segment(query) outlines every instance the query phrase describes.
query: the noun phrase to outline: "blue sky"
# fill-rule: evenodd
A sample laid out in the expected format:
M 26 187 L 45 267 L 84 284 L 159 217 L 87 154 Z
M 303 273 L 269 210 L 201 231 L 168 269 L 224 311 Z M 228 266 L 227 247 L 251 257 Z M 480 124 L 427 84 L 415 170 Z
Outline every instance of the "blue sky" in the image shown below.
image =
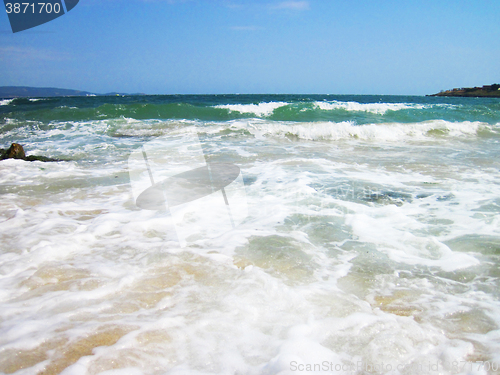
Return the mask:
M 397 0 L 290 0 L 80 0 L 79 4 L 64 16 L 36 28 L 12 34 L 5 11 L 0 17 L 0 85 L 72 88 L 99 93 L 115 91 L 154 94 L 277 93 L 383 94 L 405 94 L 424 95 L 448 88 L 500 83 L 500 1 L 496 0 Z

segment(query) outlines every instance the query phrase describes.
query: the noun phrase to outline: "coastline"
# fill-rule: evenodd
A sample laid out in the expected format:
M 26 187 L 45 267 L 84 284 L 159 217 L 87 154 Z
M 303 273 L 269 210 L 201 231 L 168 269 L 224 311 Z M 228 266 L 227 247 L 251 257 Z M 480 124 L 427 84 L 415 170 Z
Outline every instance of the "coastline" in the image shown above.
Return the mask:
M 455 88 L 451 90 L 442 91 L 438 93 L 427 96 L 459 97 L 500 97 L 500 84 L 494 84 L 492 85 L 486 85 L 481 87 L 465 88 Z

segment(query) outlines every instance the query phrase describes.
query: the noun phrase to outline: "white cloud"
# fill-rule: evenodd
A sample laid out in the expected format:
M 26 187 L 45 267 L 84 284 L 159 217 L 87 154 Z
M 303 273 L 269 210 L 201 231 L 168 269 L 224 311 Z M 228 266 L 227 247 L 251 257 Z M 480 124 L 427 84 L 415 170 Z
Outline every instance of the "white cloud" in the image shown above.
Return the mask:
M 233 26 L 229 29 L 236 31 L 254 31 L 263 30 L 263 28 L 258 26 Z
M 283 1 L 277 4 L 272 7 L 274 9 L 281 9 L 300 10 L 305 10 L 309 9 L 309 2 L 307 1 L 295 1 L 291 0 L 293 1 Z
M 30 47 L 8 46 L 0 47 L 0 60 L 21 61 L 35 60 L 58 61 L 67 60 L 71 58 L 70 54 L 63 52 L 59 52 L 36 48 Z

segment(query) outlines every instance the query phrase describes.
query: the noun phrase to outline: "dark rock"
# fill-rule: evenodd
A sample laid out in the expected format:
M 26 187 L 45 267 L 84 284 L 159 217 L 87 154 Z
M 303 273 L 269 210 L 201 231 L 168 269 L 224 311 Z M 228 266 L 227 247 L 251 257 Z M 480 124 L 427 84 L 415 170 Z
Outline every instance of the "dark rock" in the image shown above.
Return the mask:
M 16 143 L 12 143 L 12 144 L 9 149 L 5 150 L 2 154 L 1 159 L 6 159 L 10 158 L 17 159 L 24 159 L 26 156 L 24 150 L 22 146 Z
M 37 156 L 31 155 L 23 159 L 26 161 L 34 161 L 51 162 L 55 162 L 66 161 L 68 160 L 61 159 L 57 159 L 41 156 Z
M 0 160 L 11 159 L 21 159 L 27 161 L 55 162 L 66 161 L 62 159 L 55 159 L 42 156 L 36 156 L 32 155 L 30 156 L 26 156 L 23 147 L 19 144 L 13 142 L 9 149 L 5 150 L 0 148 Z

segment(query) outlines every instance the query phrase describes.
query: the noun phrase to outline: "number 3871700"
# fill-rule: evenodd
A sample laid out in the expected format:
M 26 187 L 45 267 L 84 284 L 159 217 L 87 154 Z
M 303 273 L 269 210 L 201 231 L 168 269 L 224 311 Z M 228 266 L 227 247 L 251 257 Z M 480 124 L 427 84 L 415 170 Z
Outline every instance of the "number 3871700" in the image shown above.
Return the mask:
M 53 3 L 5 3 L 7 13 L 39 13 L 61 13 L 61 5 L 58 3 L 51 4 Z

